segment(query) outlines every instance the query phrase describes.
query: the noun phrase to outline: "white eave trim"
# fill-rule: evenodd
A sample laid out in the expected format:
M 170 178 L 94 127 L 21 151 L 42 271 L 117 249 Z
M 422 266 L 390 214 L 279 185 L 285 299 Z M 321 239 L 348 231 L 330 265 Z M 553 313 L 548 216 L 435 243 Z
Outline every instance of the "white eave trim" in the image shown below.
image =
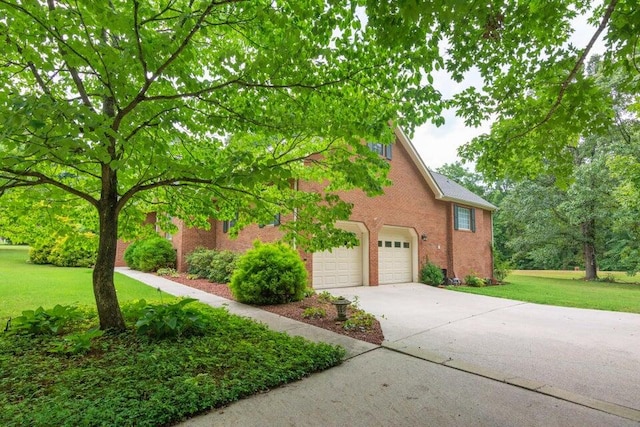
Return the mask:
M 399 127 L 395 127 L 394 131 L 397 138 L 407 151 L 427 184 L 431 189 L 437 199 L 442 200 L 444 196 L 442 191 L 433 178 L 428 169 L 419 155 L 413 144 Z

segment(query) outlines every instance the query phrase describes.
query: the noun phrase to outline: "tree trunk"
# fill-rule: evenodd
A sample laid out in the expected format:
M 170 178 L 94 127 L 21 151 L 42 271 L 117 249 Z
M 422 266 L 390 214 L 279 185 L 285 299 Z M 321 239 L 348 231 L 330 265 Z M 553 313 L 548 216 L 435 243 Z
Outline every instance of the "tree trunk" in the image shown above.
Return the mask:
M 594 280 L 598 278 L 597 273 L 597 268 L 595 244 L 595 220 L 591 219 L 580 224 L 583 238 L 583 247 L 585 266 L 585 280 Z
M 93 287 L 100 323 L 100 329 L 105 330 L 122 331 L 126 328 L 118 301 L 114 283 L 114 269 L 116 253 L 118 231 L 117 184 L 116 172 L 104 164 L 103 169 L 102 193 L 98 208 L 100 225 L 99 245 L 96 263 L 93 273 Z

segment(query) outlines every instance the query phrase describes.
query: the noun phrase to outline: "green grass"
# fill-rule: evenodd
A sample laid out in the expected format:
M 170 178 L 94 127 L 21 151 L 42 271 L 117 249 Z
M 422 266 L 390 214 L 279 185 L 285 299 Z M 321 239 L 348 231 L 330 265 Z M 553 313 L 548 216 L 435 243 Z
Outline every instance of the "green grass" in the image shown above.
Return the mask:
M 203 335 L 154 340 L 135 333 L 134 325 L 141 312 L 136 304 L 125 304 L 124 312 L 129 330 L 119 335 L 106 334 L 92 339 L 85 354 L 62 354 L 59 348 L 67 348 L 75 336 L 99 325 L 95 310 L 84 310 L 82 320 L 73 321 L 58 335 L 20 335 L 16 319 L 10 333 L 0 333 L 0 426 L 21 426 L 135 425 L 140 426 L 170 425 L 203 411 L 224 405 L 246 396 L 278 386 L 340 363 L 345 354 L 342 348 L 321 343 L 315 343 L 269 330 L 266 326 L 229 313 L 224 309 L 192 303 L 203 320 Z M 1 247 L 0 251 L 1 297 L 3 313 L 16 313 L 42 305 L 46 308 L 58 304 L 66 305 L 76 302 L 93 306 L 89 270 L 37 266 L 24 263 L 25 249 Z M 156 296 L 156 291 L 132 280 L 118 276 L 117 285 L 121 301 Z M 150 313 L 159 313 L 161 309 L 156 308 Z
M 623 273 L 615 273 L 603 272 L 598 275 L 602 277 L 611 274 L 618 280 L 626 283 L 590 282 L 583 281 L 584 272 L 576 271 L 522 271 L 513 271 L 506 279 L 506 284 L 498 286 L 490 286 L 481 288 L 463 287 L 448 287 L 452 290 L 550 305 L 626 312 L 640 313 L 640 278 L 636 276 L 631 277 Z
M 34 309 L 40 306 L 47 308 L 52 307 L 57 304 L 66 305 L 70 304 L 93 307 L 95 306 L 92 284 L 92 270 L 88 268 L 58 267 L 47 265 L 35 265 L 28 263 L 28 248 L 24 246 L 16 246 L 0 245 L 0 321 L 3 326 L 9 317 L 20 315 L 23 310 Z M 125 276 L 115 273 L 115 285 L 120 303 L 138 299 L 144 299 L 148 301 L 162 299 L 168 302 L 173 297 Z

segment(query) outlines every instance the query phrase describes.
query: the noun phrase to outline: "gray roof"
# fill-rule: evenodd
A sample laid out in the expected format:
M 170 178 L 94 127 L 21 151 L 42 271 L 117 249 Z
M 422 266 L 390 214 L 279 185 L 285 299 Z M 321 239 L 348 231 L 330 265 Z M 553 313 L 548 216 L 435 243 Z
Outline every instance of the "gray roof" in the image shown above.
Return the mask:
M 443 199 L 454 201 L 490 210 L 496 210 L 497 207 L 454 181 L 443 175 L 433 171 L 429 170 L 429 172 L 433 178 L 433 179 L 443 194 Z

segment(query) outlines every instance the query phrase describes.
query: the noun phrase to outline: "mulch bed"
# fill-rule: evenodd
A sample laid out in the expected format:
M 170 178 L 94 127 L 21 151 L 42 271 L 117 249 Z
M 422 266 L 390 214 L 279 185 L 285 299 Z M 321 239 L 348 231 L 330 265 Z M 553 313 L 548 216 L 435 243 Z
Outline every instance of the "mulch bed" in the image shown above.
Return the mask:
M 301 301 L 278 305 L 256 306 L 261 309 L 302 322 L 309 324 L 360 340 L 379 345 L 384 341 L 384 336 L 378 320 L 374 320 L 371 329 L 363 331 L 356 329 L 347 330 L 343 328 L 343 322 L 336 321 L 337 314 L 335 306 L 330 303 L 324 302 L 318 299 L 316 294 Z M 227 285 L 223 284 L 212 283 L 205 279 L 188 279 L 183 273 L 178 277 L 164 277 L 187 286 L 201 290 L 227 299 L 234 300 L 234 299 Z M 314 307 L 322 308 L 326 311 L 327 316 L 323 318 L 305 318 L 302 316 L 304 309 Z M 347 311 L 348 316 L 352 313 L 349 307 Z

